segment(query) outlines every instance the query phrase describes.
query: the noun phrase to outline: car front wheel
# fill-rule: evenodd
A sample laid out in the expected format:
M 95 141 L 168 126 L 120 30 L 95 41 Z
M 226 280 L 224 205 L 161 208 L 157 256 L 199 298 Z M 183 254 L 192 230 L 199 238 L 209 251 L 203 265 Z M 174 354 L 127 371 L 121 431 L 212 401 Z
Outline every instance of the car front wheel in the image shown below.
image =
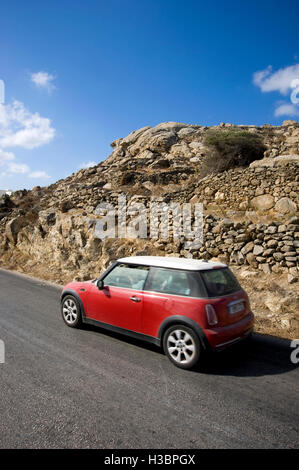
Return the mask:
M 78 302 L 74 297 L 70 295 L 66 295 L 63 299 L 61 305 L 61 311 L 63 319 L 65 322 L 69 327 L 78 328 L 81 326 L 82 320 L 81 312 L 80 307 Z
M 192 369 L 198 362 L 200 357 L 201 347 L 199 338 L 192 329 L 183 325 L 174 325 L 169 328 L 164 335 L 163 342 L 163 348 L 165 353 L 171 361 L 178 367 L 185 369 Z

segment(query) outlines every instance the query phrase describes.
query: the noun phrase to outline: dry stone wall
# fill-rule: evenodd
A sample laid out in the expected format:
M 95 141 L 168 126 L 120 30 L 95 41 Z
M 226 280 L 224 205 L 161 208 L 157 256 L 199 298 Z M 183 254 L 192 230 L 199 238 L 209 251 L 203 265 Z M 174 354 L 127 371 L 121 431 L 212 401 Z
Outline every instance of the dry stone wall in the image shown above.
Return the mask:
M 170 122 L 140 129 L 112 143 L 113 152 L 106 160 L 91 168 L 82 170 L 46 188 L 37 187 L 30 191 L 16 191 L 11 198 L 2 198 L 0 202 L 0 258 L 2 264 L 27 267 L 38 264 L 59 275 L 62 280 L 72 277 L 89 278 L 91 272 L 99 272 L 113 259 L 119 256 L 142 253 L 176 255 L 210 259 L 217 257 L 237 265 L 247 265 L 264 273 L 277 272 L 286 273 L 292 283 L 297 279 L 298 257 L 298 192 L 299 126 L 296 121 L 285 121 L 282 126 L 236 126 L 222 123 L 219 128 L 238 127 L 261 135 L 267 147 L 263 160 L 254 162 L 250 167 L 233 169 L 226 172 L 201 178 L 200 173 L 201 162 L 206 152 L 203 141 L 207 127 Z M 121 239 L 101 241 L 94 236 L 96 209 L 101 201 L 111 202 L 117 208 L 118 194 L 126 194 L 128 204 L 138 198 L 148 207 L 152 197 L 166 203 L 177 202 L 204 203 L 204 238 L 202 248 L 187 252 L 183 240 L 135 240 Z

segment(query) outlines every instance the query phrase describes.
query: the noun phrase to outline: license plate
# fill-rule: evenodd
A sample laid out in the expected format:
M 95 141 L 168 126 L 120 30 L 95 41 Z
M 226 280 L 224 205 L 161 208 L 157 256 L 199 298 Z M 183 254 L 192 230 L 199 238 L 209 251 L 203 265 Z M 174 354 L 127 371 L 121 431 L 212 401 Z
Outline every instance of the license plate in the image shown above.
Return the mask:
M 243 310 L 244 308 L 244 302 L 242 301 L 238 302 L 237 302 L 229 306 L 229 312 L 230 314 L 234 314 L 239 312 Z

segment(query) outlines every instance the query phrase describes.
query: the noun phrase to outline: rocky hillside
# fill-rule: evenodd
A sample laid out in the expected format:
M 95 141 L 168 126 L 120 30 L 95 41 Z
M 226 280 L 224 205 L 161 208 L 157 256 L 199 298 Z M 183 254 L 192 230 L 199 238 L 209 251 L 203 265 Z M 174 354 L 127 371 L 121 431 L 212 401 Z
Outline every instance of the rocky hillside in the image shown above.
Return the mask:
M 251 299 L 258 316 L 257 327 L 259 331 L 274 332 L 291 337 L 299 337 L 297 283 L 299 244 L 298 192 L 299 124 L 295 121 L 285 121 L 282 126 L 236 126 L 222 123 L 218 128 L 237 127 L 261 136 L 267 148 L 263 159 L 253 162 L 249 167 L 233 169 L 217 175 L 201 177 L 201 164 L 206 152 L 203 142 L 207 127 L 170 122 L 140 129 L 112 143 L 113 152 L 106 160 L 91 168 L 82 170 L 48 187 L 18 191 L 10 198 L 6 196 L 0 202 L 0 258 L 2 267 L 18 270 L 61 283 L 74 279 L 88 279 L 97 275 L 116 257 L 133 254 L 161 254 L 221 259 L 232 265 L 244 286 L 254 290 Z M 151 202 L 203 203 L 204 209 L 204 241 L 200 249 L 187 250 L 184 238 L 174 239 L 170 230 L 170 239 L 144 239 L 112 238 L 102 241 L 94 235 L 98 217 L 96 207 L 103 201 L 110 202 L 117 210 L 118 196 L 125 193 L 128 207 L 141 201 L 147 209 Z

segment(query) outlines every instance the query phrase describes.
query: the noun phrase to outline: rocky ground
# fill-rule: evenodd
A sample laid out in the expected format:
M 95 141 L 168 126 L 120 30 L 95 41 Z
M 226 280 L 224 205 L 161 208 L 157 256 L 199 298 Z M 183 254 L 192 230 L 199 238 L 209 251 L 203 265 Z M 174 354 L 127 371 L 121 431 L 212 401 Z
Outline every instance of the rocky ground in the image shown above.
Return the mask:
M 223 260 L 230 264 L 249 293 L 257 318 L 256 327 L 258 331 L 294 338 L 299 338 L 298 293 L 298 269 L 299 237 L 298 198 L 299 124 L 295 121 L 285 121 L 282 126 L 237 126 L 261 136 L 267 148 L 263 159 L 252 163 L 249 167 L 230 170 L 215 176 L 201 177 L 201 163 L 206 151 L 203 141 L 207 127 L 177 123 L 164 123 L 152 128 L 146 127 L 112 143 L 113 152 L 106 160 L 91 168 L 82 170 L 48 187 L 37 187 L 30 191 L 16 191 L 11 198 L 0 199 L 0 261 L 2 267 L 19 270 L 41 278 L 63 283 L 73 279 L 86 279 L 96 276 L 114 259 L 124 255 L 139 254 L 171 255 Z M 202 203 L 204 208 L 203 226 L 204 232 L 203 246 L 198 249 L 188 249 L 184 236 L 174 240 L 171 222 L 173 218 L 171 213 L 169 239 L 135 239 L 121 238 L 101 240 L 95 237 L 95 227 L 99 218 L 96 208 L 103 201 L 109 202 L 117 209 L 120 195 L 126 195 L 127 206 L 133 209 L 142 203 L 143 211 L 148 215 L 151 201 L 161 203 Z M 132 221 L 135 214 L 127 215 L 127 222 Z M 231 127 L 231 124 L 221 124 L 220 128 Z

